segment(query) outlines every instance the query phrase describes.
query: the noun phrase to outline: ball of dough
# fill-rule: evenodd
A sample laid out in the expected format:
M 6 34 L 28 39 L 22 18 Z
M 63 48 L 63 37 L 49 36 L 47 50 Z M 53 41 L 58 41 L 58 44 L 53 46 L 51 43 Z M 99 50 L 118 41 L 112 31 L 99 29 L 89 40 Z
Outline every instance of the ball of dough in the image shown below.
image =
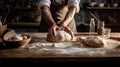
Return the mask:
M 57 29 L 57 26 L 53 28 L 53 33 L 52 34 L 54 34 L 54 36 L 52 36 L 53 37 L 49 36 L 50 33 L 49 32 L 47 38 L 48 41 L 52 41 L 52 42 L 71 41 L 72 40 L 72 35 L 70 33 L 67 32 L 62 29 Z M 51 38 L 50 38 L 51 37 Z
M 63 30 L 58 30 L 56 31 L 55 32 L 55 37 L 48 40 L 49 41 L 56 42 L 67 41 L 71 41 L 72 38 L 71 35 Z
M 62 38 L 61 39 L 60 41 L 70 41 L 71 39 L 71 35 L 68 33 L 62 30 L 58 30 L 60 31 L 55 31 L 57 32 L 56 37 Z
M 15 41 L 19 41 L 23 40 L 23 37 L 20 35 L 15 35 L 14 38 Z

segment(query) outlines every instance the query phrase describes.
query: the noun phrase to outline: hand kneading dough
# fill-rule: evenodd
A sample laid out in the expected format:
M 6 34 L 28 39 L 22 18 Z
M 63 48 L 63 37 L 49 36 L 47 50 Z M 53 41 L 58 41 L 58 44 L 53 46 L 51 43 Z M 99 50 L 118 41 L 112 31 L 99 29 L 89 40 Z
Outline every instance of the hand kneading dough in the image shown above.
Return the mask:
M 57 30 L 59 31 L 54 31 L 55 35 L 55 37 L 48 40 L 49 41 L 56 42 L 67 41 L 71 41 L 72 38 L 71 35 L 63 30 Z

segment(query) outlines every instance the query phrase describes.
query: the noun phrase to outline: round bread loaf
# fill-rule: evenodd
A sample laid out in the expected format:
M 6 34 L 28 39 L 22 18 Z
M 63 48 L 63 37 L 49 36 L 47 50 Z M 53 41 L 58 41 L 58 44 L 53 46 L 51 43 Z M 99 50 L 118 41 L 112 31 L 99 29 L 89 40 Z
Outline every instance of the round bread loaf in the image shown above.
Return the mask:
M 85 38 L 79 38 L 78 40 L 82 43 L 87 46 L 93 47 L 97 47 L 97 48 L 101 47 L 105 47 L 103 46 L 107 43 L 106 42 L 103 38 L 97 37 L 87 37 Z

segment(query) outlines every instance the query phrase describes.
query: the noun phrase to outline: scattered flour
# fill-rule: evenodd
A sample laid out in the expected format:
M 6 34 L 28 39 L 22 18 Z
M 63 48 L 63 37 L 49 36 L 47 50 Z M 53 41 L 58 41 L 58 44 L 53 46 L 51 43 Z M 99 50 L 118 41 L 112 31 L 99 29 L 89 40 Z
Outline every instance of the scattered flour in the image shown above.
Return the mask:
M 106 51 L 111 50 L 117 47 L 118 46 L 120 46 L 120 42 L 115 40 L 108 39 L 107 41 L 106 39 L 106 43 L 108 43 L 102 48 L 96 48 L 88 47 L 82 44 L 78 43 L 71 43 L 67 42 L 57 43 L 44 43 L 36 42 L 29 45 L 31 46 L 28 46 L 28 49 L 33 49 L 34 50 L 35 48 L 35 51 L 32 52 L 37 53 L 39 53 L 37 54 L 42 53 L 49 54 L 64 55 L 68 55 L 72 56 L 77 55 L 84 56 L 82 55 L 89 56 L 103 56 L 108 54 L 108 52 Z M 112 54 L 110 53 L 109 53 L 110 55 Z
M 87 55 L 87 56 L 99 56 L 99 55 L 105 55 L 106 54 L 106 51 L 101 49 L 101 48 L 95 48 L 94 50 L 93 48 L 77 48 L 77 47 L 69 47 L 69 48 L 52 48 L 52 49 L 51 48 L 42 48 L 42 49 L 38 49 L 38 50 L 37 49 L 35 53 L 43 53 L 43 52 L 46 52 L 47 54 L 51 54 L 52 53 L 52 54 L 56 54 L 56 55 L 71 55 L 72 56 L 72 55 Z M 97 49 L 97 50 L 96 50 Z

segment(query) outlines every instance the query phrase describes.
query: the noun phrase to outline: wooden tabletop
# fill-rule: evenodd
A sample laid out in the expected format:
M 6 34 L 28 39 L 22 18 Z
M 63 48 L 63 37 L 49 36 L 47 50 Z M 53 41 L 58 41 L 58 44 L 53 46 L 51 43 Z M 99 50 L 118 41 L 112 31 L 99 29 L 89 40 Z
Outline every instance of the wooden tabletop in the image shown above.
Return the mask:
M 46 34 L 48 33 L 24 33 L 30 35 L 32 38 L 31 42 L 25 47 L 27 48 L 18 48 L 4 49 L 0 49 L 0 61 L 6 61 L 4 60 L 14 61 L 16 61 L 12 59 L 22 60 L 33 61 L 33 60 L 36 61 L 88 61 L 90 60 L 95 61 L 112 60 L 120 60 L 120 51 L 119 46 L 116 48 L 96 48 L 85 46 L 79 42 L 67 42 L 57 43 L 47 42 L 46 39 Z M 120 45 L 119 40 L 120 42 L 120 33 L 118 32 L 114 33 L 111 33 L 111 39 L 117 42 L 114 43 L 112 42 L 109 42 L 114 45 Z M 80 33 L 75 33 L 76 38 L 77 37 L 82 36 L 87 36 L 90 34 L 86 33 L 88 32 L 84 33 L 78 32 Z M 30 47 L 38 44 L 39 45 L 43 44 L 42 45 L 44 46 L 37 46 L 39 47 L 29 49 L 28 47 Z M 58 44 L 60 45 L 63 44 L 67 46 L 61 47 L 57 46 L 57 45 L 54 47 L 52 47 L 53 44 Z M 97 35 L 96 32 L 94 35 L 98 36 Z

